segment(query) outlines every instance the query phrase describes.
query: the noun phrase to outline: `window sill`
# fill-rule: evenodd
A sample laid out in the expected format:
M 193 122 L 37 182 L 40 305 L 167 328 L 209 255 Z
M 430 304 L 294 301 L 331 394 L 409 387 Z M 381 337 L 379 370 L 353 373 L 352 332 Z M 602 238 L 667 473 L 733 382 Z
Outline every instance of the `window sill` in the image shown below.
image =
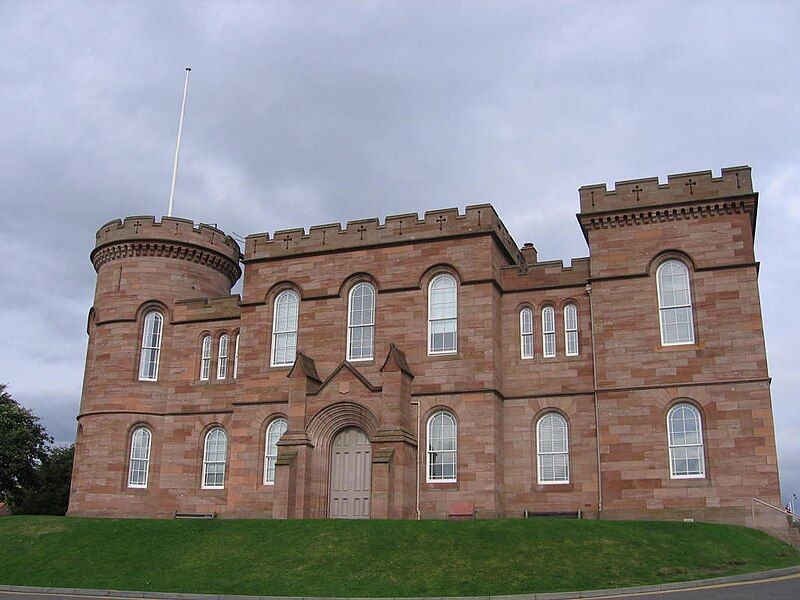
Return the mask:
M 457 481 L 451 481 L 435 480 L 433 481 L 426 481 L 425 485 L 425 489 L 436 490 L 457 490 L 459 489 Z
M 439 359 L 458 359 L 458 351 L 453 352 L 440 352 L 434 353 L 428 352 L 428 358 Z
M 666 352 L 696 351 L 704 349 L 704 345 L 700 343 L 694 342 L 696 343 L 676 344 L 660 344 L 654 348 L 655 351 Z
M 534 492 L 569 492 L 574 491 L 574 484 L 570 482 L 536 482 L 534 485 Z

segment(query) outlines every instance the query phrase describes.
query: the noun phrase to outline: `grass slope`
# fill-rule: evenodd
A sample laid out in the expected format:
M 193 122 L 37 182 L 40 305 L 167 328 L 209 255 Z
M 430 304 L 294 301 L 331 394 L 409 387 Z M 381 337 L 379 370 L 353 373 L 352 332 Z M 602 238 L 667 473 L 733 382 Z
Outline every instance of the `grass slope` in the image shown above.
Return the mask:
M 230 594 L 317 596 L 442 596 L 507 594 L 614 587 L 675 581 L 783 567 L 800 564 L 800 552 L 761 532 L 739 527 L 698 523 L 585 521 L 549 519 L 453 522 L 441 521 L 273 521 L 239 520 L 197 521 L 124 520 L 21 516 L 0 518 L 0 584 Z

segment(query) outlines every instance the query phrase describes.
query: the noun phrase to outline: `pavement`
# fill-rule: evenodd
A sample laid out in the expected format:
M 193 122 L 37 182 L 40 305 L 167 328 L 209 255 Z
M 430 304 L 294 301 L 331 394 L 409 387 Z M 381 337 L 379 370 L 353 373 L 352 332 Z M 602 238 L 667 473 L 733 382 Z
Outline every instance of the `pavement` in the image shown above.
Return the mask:
M 762 573 L 693 582 L 684 582 L 639 588 L 521 595 L 466 598 L 428 598 L 415 600 L 562 600 L 578 598 L 592 598 L 596 600 L 627 598 L 631 600 L 800 600 L 800 568 L 791 568 Z M 238 596 L 129 592 L 119 592 L 104 590 L 76 590 L 32 588 L 9 586 L 0 586 L 0 600 L 47 600 L 70 599 L 93 600 L 128 600 L 146 598 L 192 600 L 366 600 L 360 599 L 281 598 L 262 596 Z M 412 600 L 408 599 L 379 599 L 384 600 Z

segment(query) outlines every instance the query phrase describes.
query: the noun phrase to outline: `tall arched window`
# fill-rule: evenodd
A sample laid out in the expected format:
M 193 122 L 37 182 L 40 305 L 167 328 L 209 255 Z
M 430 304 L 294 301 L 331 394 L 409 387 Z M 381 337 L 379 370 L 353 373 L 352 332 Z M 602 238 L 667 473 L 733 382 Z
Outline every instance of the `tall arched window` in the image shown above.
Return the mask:
M 565 340 L 566 356 L 577 356 L 579 352 L 578 323 L 577 307 L 571 303 L 564 306 L 564 320 Z
M 457 285 L 455 277 L 449 274 L 439 274 L 432 279 L 429 285 L 428 302 L 428 327 L 429 331 L 428 354 L 440 354 L 455 353 L 457 349 Z
M 146 315 L 144 323 L 140 359 L 139 380 L 148 381 L 156 381 L 158 376 L 158 371 L 162 336 L 163 320 L 162 314 L 156 311 L 151 311 Z
M 239 345 L 240 335 L 238 332 L 235 337 L 234 346 L 234 351 L 233 374 L 233 378 L 236 379 L 238 375 L 239 353 Z
M 205 381 L 210 379 L 210 375 L 212 352 L 212 337 L 208 335 L 203 338 L 201 348 L 200 379 Z
M 209 431 L 205 437 L 202 482 L 202 488 L 207 489 L 224 489 L 225 472 L 227 453 L 227 436 L 225 432 L 222 428 L 216 427 Z
M 569 483 L 569 476 L 568 428 L 566 419 L 558 413 L 548 413 L 541 417 L 537 424 L 538 484 Z
M 275 300 L 274 309 L 271 361 L 271 366 L 289 366 L 293 364 L 296 356 L 298 323 L 299 297 L 297 293 L 292 290 L 285 290 L 279 294 Z
M 347 361 L 371 360 L 374 356 L 375 303 L 375 291 L 371 284 L 362 282 L 354 286 L 349 293 L 347 351 Z
M 227 334 L 223 334 L 219 340 L 218 356 L 217 377 L 218 380 L 223 380 L 227 378 L 228 354 L 228 350 L 229 338 Z
M 264 475 L 264 485 L 273 485 L 275 480 L 275 468 L 278 452 L 277 443 L 282 435 L 287 429 L 287 420 L 283 418 L 277 418 L 271 422 L 266 431 L 265 442 Z
M 145 427 L 138 427 L 133 432 L 131 439 L 131 446 L 129 468 L 128 488 L 146 488 L 148 484 L 148 479 L 151 444 L 151 432 Z
M 455 482 L 457 465 L 457 428 L 454 416 L 446 411 L 439 411 L 430 417 L 427 426 L 427 441 L 428 445 L 427 456 L 427 482 Z
M 553 306 L 547 306 L 542 309 L 541 317 L 542 321 L 543 351 L 543 356 L 547 358 L 556 357 L 555 312 Z
M 689 344 L 694 343 L 694 329 L 688 268 L 681 262 L 677 260 L 668 260 L 659 266 L 657 273 L 657 281 L 661 338 L 662 346 L 672 345 Z
M 670 472 L 671 478 L 675 479 L 690 478 L 705 478 L 705 466 L 701 419 L 699 411 L 696 407 L 688 403 L 681 403 L 676 405 L 669 411 L 667 419 L 668 425 Z
M 520 343 L 521 359 L 528 359 L 533 358 L 534 353 L 533 346 L 533 311 L 529 308 L 523 308 L 520 312 Z

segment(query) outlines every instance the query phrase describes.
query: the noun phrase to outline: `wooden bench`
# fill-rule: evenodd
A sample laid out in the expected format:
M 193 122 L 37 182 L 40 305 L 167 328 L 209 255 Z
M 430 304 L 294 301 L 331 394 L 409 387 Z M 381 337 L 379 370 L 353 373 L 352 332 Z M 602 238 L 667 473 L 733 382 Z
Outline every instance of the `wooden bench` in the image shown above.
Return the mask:
M 174 519 L 213 519 L 216 517 L 216 513 L 181 513 L 176 511 L 174 514 Z
M 578 519 L 582 519 L 582 514 L 580 510 L 576 511 L 533 511 L 525 510 L 523 514 L 524 518 L 545 517 L 567 518 Z
M 449 512 L 448 517 L 452 519 L 474 519 L 476 514 L 474 504 L 466 503 L 457 503 L 452 505 Z

